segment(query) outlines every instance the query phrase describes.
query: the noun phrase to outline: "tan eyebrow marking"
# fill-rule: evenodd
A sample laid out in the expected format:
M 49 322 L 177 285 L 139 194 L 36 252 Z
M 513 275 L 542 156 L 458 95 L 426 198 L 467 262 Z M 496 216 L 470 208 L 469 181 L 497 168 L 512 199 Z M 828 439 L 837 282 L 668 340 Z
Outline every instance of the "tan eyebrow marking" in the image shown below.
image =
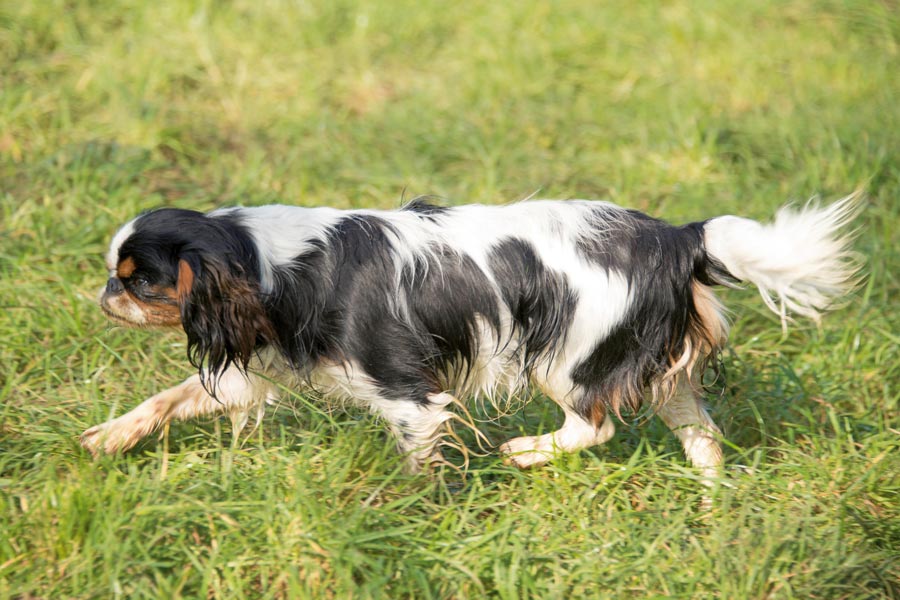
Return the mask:
M 177 292 L 177 297 L 180 301 L 186 299 L 190 294 L 192 289 L 194 278 L 194 272 L 188 263 L 183 259 L 179 260 L 178 278 L 176 286 Z
M 117 269 L 117 274 L 120 279 L 129 277 L 133 274 L 136 269 L 136 265 L 132 257 L 128 257 L 120 262 Z

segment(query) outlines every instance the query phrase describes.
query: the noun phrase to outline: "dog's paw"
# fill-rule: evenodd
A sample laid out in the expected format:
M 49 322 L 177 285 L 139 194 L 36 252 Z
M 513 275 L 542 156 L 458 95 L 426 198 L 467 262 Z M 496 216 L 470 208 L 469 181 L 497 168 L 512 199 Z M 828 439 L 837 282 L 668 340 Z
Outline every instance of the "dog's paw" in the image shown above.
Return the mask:
M 95 458 L 107 451 L 101 446 L 107 436 L 105 434 L 107 423 L 94 426 L 84 431 L 81 435 L 79 439 L 81 446 L 87 450 Z
M 89 428 L 80 435 L 80 444 L 96 458 L 102 454 L 113 454 L 127 450 L 136 444 L 139 439 L 143 437 L 142 433 L 124 422 L 119 418 Z
M 500 446 L 499 451 L 504 456 L 503 460 L 504 464 L 524 469 L 544 464 L 553 458 L 557 454 L 551 449 L 541 449 L 544 436 L 524 436 L 511 439 Z

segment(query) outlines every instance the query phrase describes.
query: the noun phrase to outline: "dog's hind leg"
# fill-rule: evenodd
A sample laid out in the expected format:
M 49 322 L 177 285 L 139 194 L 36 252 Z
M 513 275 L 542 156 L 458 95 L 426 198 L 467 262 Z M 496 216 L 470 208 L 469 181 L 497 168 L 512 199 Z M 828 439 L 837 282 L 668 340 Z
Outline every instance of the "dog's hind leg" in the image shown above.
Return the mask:
M 692 464 L 701 470 L 706 484 L 711 484 L 711 478 L 716 476 L 722 463 L 721 432 L 707 412 L 699 395 L 692 386 L 685 375 L 682 375 L 673 396 L 660 407 L 657 414 L 681 441 L 686 455 Z
M 500 447 L 500 452 L 505 455 L 507 463 L 523 468 L 540 465 L 564 453 L 573 452 L 607 442 L 615 433 L 614 423 L 610 415 L 606 414 L 599 421 L 599 426 L 586 419 L 575 410 L 575 401 L 579 394 L 585 393 L 568 377 L 557 373 L 534 379 L 543 392 L 563 408 L 565 419 L 562 427 L 554 432 L 538 436 L 524 436 L 511 439 Z
M 525 468 L 543 464 L 563 453 L 573 452 L 606 442 L 614 436 L 615 428 L 611 417 L 607 415 L 599 428 L 565 408 L 565 421 L 559 430 L 539 436 L 526 436 L 514 438 L 503 444 L 499 450 L 505 455 L 507 462 L 521 468 Z
M 199 375 L 194 375 L 178 385 L 153 396 L 126 414 L 86 430 L 80 437 L 81 444 L 94 455 L 127 451 L 139 441 L 172 419 L 185 420 L 199 416 L 226 412 L 231 417 L 236 438 L 246 423 L 250 412 L 255 409 L 262 410 L 266 401 L 275 397 L 274 388 L 269 382 L 251 373 L 243 373 L 232 367 L 220 375 L 216 384 L 216 397 L 211 396 L 202 385 Z

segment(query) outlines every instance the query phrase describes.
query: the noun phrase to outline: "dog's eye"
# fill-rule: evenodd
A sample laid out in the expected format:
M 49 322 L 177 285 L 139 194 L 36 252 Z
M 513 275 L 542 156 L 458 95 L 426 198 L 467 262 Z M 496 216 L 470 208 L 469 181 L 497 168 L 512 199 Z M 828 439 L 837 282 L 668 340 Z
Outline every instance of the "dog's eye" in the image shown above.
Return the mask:
M 134 286 L 139 287 L 146 287 L 149 285 L 149 281 L 146 276 L 142 275 L 136 275 L 131 278 L 131 280 Z

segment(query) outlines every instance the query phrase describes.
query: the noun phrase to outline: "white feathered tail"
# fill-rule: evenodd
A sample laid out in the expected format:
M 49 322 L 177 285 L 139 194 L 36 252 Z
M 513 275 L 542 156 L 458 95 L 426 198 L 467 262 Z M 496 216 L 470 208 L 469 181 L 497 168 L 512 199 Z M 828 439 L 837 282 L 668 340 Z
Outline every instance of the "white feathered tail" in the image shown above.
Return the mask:
M 819 323 L 820 312 L 829 308 L 857 284 L 860 259 L 850 248 L 854 233 L 845 229 L 862 208 L 862 194 L 858 192 L 825 207 L 812 202 L 798 210 L 787 206 L 779 210 L 773 223 L 765 224 L 734 216 L 724 216 L 709 220 L 704 226 L 704 242 L 707 254 L 719 262 L 737 279 L 750 282 L 757 286 L 767 306 L 780 316 L 785 329 L 791 312 L 806 316 Z

